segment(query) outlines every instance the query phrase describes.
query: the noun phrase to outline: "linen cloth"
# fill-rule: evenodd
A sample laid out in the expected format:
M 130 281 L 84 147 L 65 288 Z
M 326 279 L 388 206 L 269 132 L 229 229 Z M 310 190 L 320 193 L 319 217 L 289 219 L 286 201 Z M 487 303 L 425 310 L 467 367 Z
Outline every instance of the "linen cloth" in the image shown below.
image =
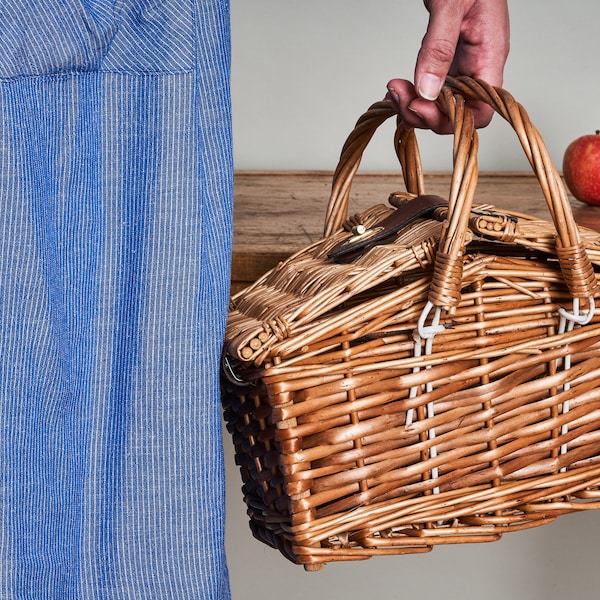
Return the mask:
M 229 590 L 223 540 L 224 485 L 218 388 L 218 366 L 228 298 L 232 184 L 229 89 L 229 9 L 227 0 L 2 0 L 0 7 L 0 597 L 4 600 L 227 599 Z

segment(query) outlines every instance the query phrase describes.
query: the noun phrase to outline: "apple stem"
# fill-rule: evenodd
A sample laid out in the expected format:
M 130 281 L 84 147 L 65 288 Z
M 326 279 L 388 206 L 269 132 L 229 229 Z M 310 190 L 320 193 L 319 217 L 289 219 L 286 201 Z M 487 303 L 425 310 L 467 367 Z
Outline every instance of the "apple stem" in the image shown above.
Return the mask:
M 600 129 L 597 129 L 595 132 L 596 135 L 600 135 Z

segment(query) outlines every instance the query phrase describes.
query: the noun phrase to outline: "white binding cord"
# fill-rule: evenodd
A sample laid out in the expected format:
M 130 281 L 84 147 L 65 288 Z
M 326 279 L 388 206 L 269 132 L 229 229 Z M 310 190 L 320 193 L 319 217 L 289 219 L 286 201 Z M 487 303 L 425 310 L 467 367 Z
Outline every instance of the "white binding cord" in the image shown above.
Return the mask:
M 590 297 L 588 300 L 588 312 L 580 312 L 580 303 L 578 298 L 573 298 L 573 312 L 569 312 L 561 307 L 558 310 L 560 317 L 558 332 L 560 334 L 567 332 L 573 331 L 575 325 L 585 325 L 589 323 L 594 315 L 595 307 L 594 299 Z M 566 371 L 571 368 L 571 355 L 567 354 L 564 358 L 563 365 L 563 370 Z M 563 414 L 569 413 L 570 407 L 570 402 L 568 399 L 563 402 L 563 406 L 562 410 Z M 567 454 L 568 443 L 562 443 L 560 450 L 560 455 Z M 568 424 L 564 423 L 561 427 L 561 436 L 568 434 Z M 568 391 L 571 387 L 570 382 L 566 382 L 563 386 L 563 391 Z M 562 467 L 559 472 L 565 472 L 567 467 Z
M 413 333 L 414 345 L 414 355 L 417 359 L 423 355 L 427 356 L 432 353 L 433 340 L 436 334 L 444 330 L 446 328 L 440 324 L 441 312 L 441 308 L 436 307 L 430 325 L 424 325 L 434 305 L 428 301 L 423 310 L 418 321 L 417 330 Z M 434 410 L 433 401 L 427 402 L 426 412 L 427 419 L 432 419 L 434 416 Z M 413 423 L 414 417 L 414 409 L 410 408 L 407 412 L 406 421 L 407 428 Z M 409 391 L 409 399 L 415 398 L 418 393 L 419 386 L 413 386 Z M 435 459 L 437 456 L 437 447 L 432 445 L 429 452 L 430 458 Z M 428 430 L 428 440 L 431 441 L 435 439 L 435 429 L 432 428 Z M 438 467 L 433 467 L 431 473 L 432 479 L 437 479 L 439 474 Z M 431 392 L 434 386 L 428 381 L 425 386 L 425 392 Z M 439 493 L 439 487 L 436 486 L 433 490 L 434 495 Z M 413 373 L 419 372 L 421 367 L 414 367 Z M 425 339 L 424 349 L 424 353 L 421 342 Z

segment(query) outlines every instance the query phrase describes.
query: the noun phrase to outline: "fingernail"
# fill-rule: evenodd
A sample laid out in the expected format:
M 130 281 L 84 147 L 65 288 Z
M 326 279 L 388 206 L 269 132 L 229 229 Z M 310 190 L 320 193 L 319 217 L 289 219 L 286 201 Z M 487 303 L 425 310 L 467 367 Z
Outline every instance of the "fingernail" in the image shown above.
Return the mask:
M 393 89 L 389 88 L 388 89 L 388 93 L 386 97 L 386 99 L 397 107 L 401 106 L 400 105 L 400 100 L 399 96 Z
M 420 96 L 425 99 L 432 101 L 436 100 L 439 95 L 442 85 L 442 81 L 440 77 L 430 73 L 426 73 L 419 79 L 417 90 Z
M 419 110 L 414 107 L 413 103 L 412 103 L 408 105 L 408 109 L 420 119 L 424 121 L 424 117 L 423 116 L 419 111 Z

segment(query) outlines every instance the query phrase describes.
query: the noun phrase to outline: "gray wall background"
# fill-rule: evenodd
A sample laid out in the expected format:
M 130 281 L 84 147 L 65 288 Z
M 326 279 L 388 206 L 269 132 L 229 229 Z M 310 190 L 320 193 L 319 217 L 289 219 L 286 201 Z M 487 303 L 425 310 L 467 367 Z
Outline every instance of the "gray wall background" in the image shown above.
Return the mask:
M 232 79 L 236 168 L 241 169 L 334 169 L 343 142 L 359 115 L 374 101 L 384 97 L 387 81 L 394 77 L 412 78 L 415 58 L 428 18 L 420 0 L 232 0 L 233 66 Z M 365 562 L 331 564 L 318 573 L 306 573 L 251 537 L 241 497 L 239 473 L 233 463 L 231 443 L 226 437 L 228 508 L 227 543 L 234 600 L 378 599 L 521 600 L 597 599 L 600 587 L 600 512 L 570 515 L 542 528 L 506 535 L 503 540 L 490 544 L 440 547 L 425 555 L 375 558 Z M 600 3 L 583 0 L 511 0 L 510 4 L 512 29 L 511 54 L 505 72 L 505 87 L 526 107 L 559 168 L 565 147 L 575 138 L 600 128 L 600 35 Z M 480 134 L 480 170 L 528 170 L 528 166 L 510 127 L 499 118 Z M 425 170 L 447 170 L 451 167 L 449 139 L 424 132 L 419 137 Z M 391 145 L 391 125 L 376 135 L 363 160 L 364 170 L 397 169 Z
M 393 77 L 412 78 L 416 54 L 427 24 L 427 14 L 420 0 L 232 0 L 233 58 L 233 97 L 236 167 L 242 169 L 334 169 L 343 142 L 358 117 L 369 105 L 385 95 L 387 81 Z M 511 53 L 505 71 L 505 87 L 524 105 L 541 133 L 555 161 L 560 166 L 564 150 L 572 139 L 600 128 L 600 33 L 600 3 L 587 0 L 511 0 Z M 528 169 L 510 126 L 499 118 L 480 134 L 480 169 L 495 170 Z M 425 132 L 419 137 L 426 170 L 450 169 L 450 147 L 446 140 Z M 362 166 L 370 170 L 395 169 L 396 159 L 390 145 L 391 128 L 386 130 L 369 148 Z

